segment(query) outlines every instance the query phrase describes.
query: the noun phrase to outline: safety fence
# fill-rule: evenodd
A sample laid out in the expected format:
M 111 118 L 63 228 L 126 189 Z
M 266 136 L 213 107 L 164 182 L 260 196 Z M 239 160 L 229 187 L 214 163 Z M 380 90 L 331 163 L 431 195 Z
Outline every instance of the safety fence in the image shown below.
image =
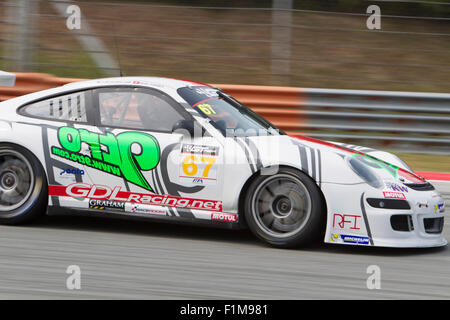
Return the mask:
M 450 154 L 450 94 L 383 91 L 353 90 L 321 89 L 219 84 L 213 84 L 236 98 L 290 134 L 303 134 L 328 140 L 342 141 L 354 144 L 360 144 L 409 152 Z M 82 79 L 59 78 L 47 74 L 31 73 L 16 73 L 16 86 L 9 88 L 0 86 L 0 101 L 29 93 L 61 85 Z

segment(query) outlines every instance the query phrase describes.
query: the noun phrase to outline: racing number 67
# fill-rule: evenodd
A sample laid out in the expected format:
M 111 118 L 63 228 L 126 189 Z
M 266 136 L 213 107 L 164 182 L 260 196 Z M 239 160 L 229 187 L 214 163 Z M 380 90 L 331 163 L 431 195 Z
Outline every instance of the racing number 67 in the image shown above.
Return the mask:
M 213 157 L 209 157 L 205 156 L 198 157 L 194 155 L 189 155 L 184 158 L 182 164 L 182 169 L 184 173 L 188 176 L 192 176 L 192 177 L 196 175 L 198 171 L 198 160 L 203 163 L 207 162 L 206 163 L 206 165 L 201 176 L 207 178 L 209 174 L 209 172 L 212 166 L 215 162 L 217 160 Z

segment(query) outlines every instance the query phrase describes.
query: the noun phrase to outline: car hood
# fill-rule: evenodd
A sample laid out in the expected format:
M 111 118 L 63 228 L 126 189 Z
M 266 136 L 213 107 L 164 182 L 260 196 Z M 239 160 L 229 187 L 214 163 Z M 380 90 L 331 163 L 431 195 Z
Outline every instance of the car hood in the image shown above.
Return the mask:
M 352 157 L 356 157 L 366 163 L 373 168 L 380 168 L 376 171 L 383 181 L 410 184 L 421 184 L 426 183 L 425 179 L 416 174 L 400 159 L 392 153 L 370 148 L 328 141 L 324 141 L 303 136 L 295 136 L 282 135 L 278 136 L 263 136 L 251 137 L 247 139 L 253 143 L 258 151 L 258 158 L 260 158 L 263 166 L 280 165 L 287 165 L 296 167 L 307 173 L 316 180 L 320 177 L 322 182 L 339 183 L 356 183 L 361 182 L 361 178 L 352 170 L 348 164 L 348 159 Z

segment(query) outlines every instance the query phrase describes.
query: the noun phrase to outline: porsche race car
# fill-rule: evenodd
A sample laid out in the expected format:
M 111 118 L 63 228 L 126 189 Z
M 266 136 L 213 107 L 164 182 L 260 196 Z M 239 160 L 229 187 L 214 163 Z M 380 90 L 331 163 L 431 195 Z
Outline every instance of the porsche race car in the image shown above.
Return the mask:
M 429 182 L 417 175 L 395 155 L 373 149 L 323 141 L 301 136 L 291 137 L 220 89 L 196 82 L 154 77 L 120 77 L 77 82 L 16 98 L 0 103 L 0 224 L 16 224 L 29 222 L 44 214 L 80 214 L 137 219 L 157 219 L 176 222 L 206 224 L 232 228 L 248 228 L 261 240 L 275 247 L 297 247 L 321 238 L 325 243 L 368 246 L 401 247 L 437 247 L 448 243 L 442 235 L 445 207 L 444 200 Z

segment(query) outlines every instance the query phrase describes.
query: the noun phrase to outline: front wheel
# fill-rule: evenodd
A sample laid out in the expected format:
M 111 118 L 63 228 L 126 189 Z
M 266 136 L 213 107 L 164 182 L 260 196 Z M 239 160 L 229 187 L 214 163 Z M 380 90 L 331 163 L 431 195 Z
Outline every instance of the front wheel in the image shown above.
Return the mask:
M 319 190 L 314 181 L 302 172 L 289 168 L 281 168 L 276 174 L 269 176 L 260 175 L 255 178 L 248 188 L 245 199 L 245 215 L 247 223 L 252 232 L 259 238 L 270 245 L 278 247 L 295 247 L 308 244 L 323 235 L 326 206 Z
M 47 186 L 45 174 L 39 161 L 31 152 L 19 146 L 13 145 L 5 144 L 0 146 L 0 224 L 16 224 L 29 222 L 44 212 L 47 203 Z

